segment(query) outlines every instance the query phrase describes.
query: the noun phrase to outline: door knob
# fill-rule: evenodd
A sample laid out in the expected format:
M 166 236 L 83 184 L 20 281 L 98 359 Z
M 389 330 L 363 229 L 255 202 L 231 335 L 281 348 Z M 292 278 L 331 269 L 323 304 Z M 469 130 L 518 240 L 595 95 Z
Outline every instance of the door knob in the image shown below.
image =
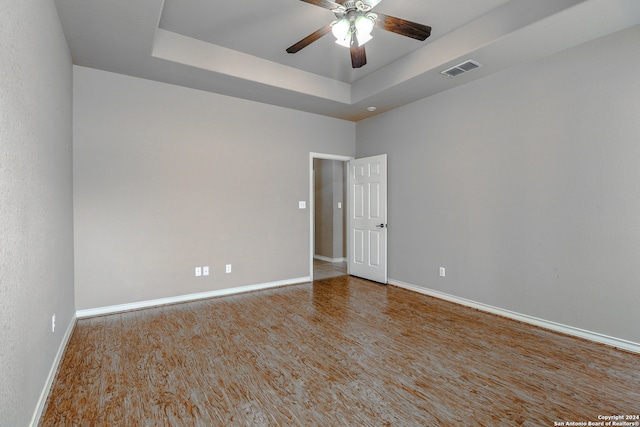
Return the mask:
M 384 224 L 380 224 L 375 226 L 378 228 L 384 228 L 387 226 Z

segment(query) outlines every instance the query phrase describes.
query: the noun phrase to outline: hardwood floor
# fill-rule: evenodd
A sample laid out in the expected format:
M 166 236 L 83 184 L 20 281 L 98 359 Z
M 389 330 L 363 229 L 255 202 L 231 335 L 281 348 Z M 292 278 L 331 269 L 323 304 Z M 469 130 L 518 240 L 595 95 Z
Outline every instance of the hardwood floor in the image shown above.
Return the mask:
M 556 421 L 598 422 L 598 415 L 635 414 L 640 413 L 640 356 L 556 333 L 391 286 L 385 286 L 352 277 L 344 276 L 303 284 L 176 305 L 79 320 L 55 379 L 40 426 L 529 426 L 553 426 Z

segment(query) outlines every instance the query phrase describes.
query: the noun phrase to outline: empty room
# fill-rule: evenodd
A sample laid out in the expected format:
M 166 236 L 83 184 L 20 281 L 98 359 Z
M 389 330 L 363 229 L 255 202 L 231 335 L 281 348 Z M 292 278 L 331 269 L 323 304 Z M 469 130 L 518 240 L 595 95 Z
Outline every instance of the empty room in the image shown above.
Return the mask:
M 640 426 L 640 73 L 640 2 L 636 0 L 273 0 L 269 2 L 204 0 L 25 0 L 0 5 L 0 426 L 438 426 L 461 425 L 539 426 L 608 425 Z

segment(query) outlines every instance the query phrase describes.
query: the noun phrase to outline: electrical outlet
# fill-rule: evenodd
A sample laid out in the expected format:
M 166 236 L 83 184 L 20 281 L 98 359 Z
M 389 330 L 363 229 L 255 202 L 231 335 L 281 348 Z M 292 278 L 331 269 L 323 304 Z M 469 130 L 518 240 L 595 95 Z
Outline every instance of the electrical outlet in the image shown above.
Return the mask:
M 446 274 L 445 267 L 440 267 L 439 269 L 439 273 L 440 277 L 445 277 L 445 272 Z
M 230 264 L 226 264 L 226 273 L 231 273 L 232 271 L 232 265 Z
M 209 266 L 205 266 L 203 267 L 202 268 L 202 275 L 204 276 L 208 276 L 209 274 Z
M 55 314 L 53 314 L 51 320 L 51 325 L 52 333 L 56 332 L 55 331 L 55 325 L 56 327 L 55 322 L 56 318 Z
M 195 276 L 197 277 L 202 276 L 202 268 L 200 267 L 195 267 Z

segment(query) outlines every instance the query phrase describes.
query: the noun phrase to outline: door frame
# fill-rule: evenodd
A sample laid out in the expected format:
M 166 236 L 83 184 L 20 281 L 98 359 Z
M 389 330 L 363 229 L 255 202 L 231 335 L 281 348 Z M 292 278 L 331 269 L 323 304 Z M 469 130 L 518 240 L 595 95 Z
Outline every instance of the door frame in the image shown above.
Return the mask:
M 313 263 L 315 248 L 315 188 L 313 164 L 315 159 L 335 160 L 345 162 L 349 162 L 355 158 L 352 156 L 338 155 L 313 152 L 309 152 L 309 194 L 310 224 L 309 229 L 310 237 L 309 260 L 309 265 L 310 271 L 309 276 L 312 282 L 313 280 Z M 348 209 L 349 198 L 345 196 L 344 200 L 343 209 Z M 346 243 L 348 249 L 349 247 L 349 233 L 346 233 L 347 242 Z

